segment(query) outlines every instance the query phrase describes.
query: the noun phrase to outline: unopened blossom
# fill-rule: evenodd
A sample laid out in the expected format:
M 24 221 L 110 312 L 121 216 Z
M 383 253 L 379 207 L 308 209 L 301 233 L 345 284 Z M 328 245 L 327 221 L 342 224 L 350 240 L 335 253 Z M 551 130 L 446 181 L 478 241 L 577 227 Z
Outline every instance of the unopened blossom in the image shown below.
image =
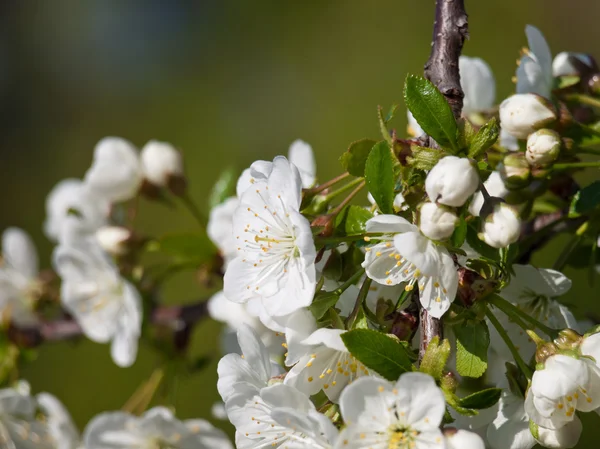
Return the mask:
M 466 115 L 482 112 L 491 109 L 494 105 L 496 85 L 494 77 L 490 67 L 485 61 L 480 58 L 460 56 L 459 61 L 459 68 L 461 85 L 464 91 L 463 108 L 463 113 Z
M 445 412 L 446 403 L 442 392 L 437 386 L 433 378 L 423 373 L 413 372 L 403 374 L 396 383 L 373 377 L 364 377 L 354 382 L 343 391 L 340 400 L 340 408 L 346 427 L 339 435 L 335 449 L 399 448 L 432 449 L 445 449 L 445 441 L 439 427 Z
M 422 204 L 419 213 L 419 228 L 424 235 L 429 238 L 435 240 L 443 240 L 449 238 L 453 233 L 455 228 L 458 224 L 459 220 L 454 211 L 447 207 L 430 202 Z
M 532 133 L 542 128 L 548 127 L 554 123 L 557 118 L 555 110 L 549 102 L 541 96 L 529 93 L 513 95 L 504 100 L 500 105 L 499 113 L 500 115 L 501 127 L 507 132 L 520 139 L 526 139 Z
M 90 189 L 80 179 L 71 179 L 69 178 L 61 181 L 53 187 L 46 199 L 46 218 L 44 224 L 44 231 L 47 237 L 53 241 L 57 241 L 64 227 L 65 220 L 72 215 L 76 215 L 83 224 L 92 231 L 96 230 L 107 223 L 107 218 L 109 214 L 110 205 L 108 201 L 92 193 Z
M 40 285 L 37 279 L 38 273 L 38 256 L 34 243 L 26 232 L 18 228 L 7 228 L 2 235 L 2 255 L 0 267 L 0 313 L 6 318 L 10 318 L 15 324 L 24 326 L 33 324 L 37 322 L 34 308 L 39 292 Z
M 553 87 L 552 56 L 549 46 L 540 30 L 531 25 L 527 25 L 525 29 L 529 48 L 524 51 L 516 71 L 516 92 L 519 94 L 536 94 L 549 99 Z
M 557 329 L 572 328 L 577 329 L 577 323 L 574 317 L 567 307 L 559 303 L 559 299 L 570 290 L 572 283 L 565 275 L 555 270 L 534 267 L 530 265 L 513 264 L 514 274 L 511 278 L 510 283 L 500 291 L 499 295 L 535 319 L 549 327 Z M 525 360 L 530 360 L 535 353 L 537 347 L 522 328 L 508 318 L 504 313 L 497 311 L 496 316 Z M 490 327 L 491 344 L 495 351 L 508 360 L 513 357 L 493 326 Z
M 292 386 L 310 397 L 322 390 L 332 402 L 337 402 L 340 394 L 344 388 L 359 377 L 371 374 L 367 368 L 350 354 L 340 337 L 344 330 L 323 328 L 317 330 L 301 342 L 306 348 L 307 352 L 286 375 L 285 384 Z
M 445 449 L 485 449 L 485 441 L 476 433 L 461 429 L 455 431 L 445 432 L 444 436 L 446 444 Z
M 505 203 L 500 203 L 495 206 L 493 210 L 484 220 L 482 227 L 482 231 L 479 237 L 489 245 L 495 248 L 503 248 L 517 241 L 520 234 L 521 222 L 516 211 L 510 206 Z
M 416 287 L 420 290 L 419 298 L 422 306 L 433 316 L 439 318 L 447 311 L 455 297 L 458 284 L 458 277 L 453 260 L 445 247 L 439 246 L 420 233 L 419 228 L 401 217 L 393 215 L 379 215 L 369 220 L 366 225 L 367 233 L 383 233 L 377 237 L 378 243 L 367 248 L 363 265 L 368 276 L 375 281 L 384 285 L 395 285 L 406 282 L 405 290 L 409 291 Z
M 238 252 L 237 249 L 236 240 L 233 235 L 233 220 L 234 214 L 239 204 L 238 197 L 229 197 L 221 203 L 213 207 L 210 212 L 206 230 L 208 236 L 218 249 L 223 258 L 225 267 L 229 262 L 235 258 Z
M 77 223 L 73 223 L 66 231 L 61 243 L 55 250 L 53 256 L 53 265 L 62 280 L 61 293 L 61 302 L 66 309 L 80 324 L 85 335 L 95 342 L 104 343 L 111 341 L 111 355 L 116 364 L 123 367 L 130 366 L 135 361 L 139 337 L 141 333 L 142 307 L 140 294 L 132 284 L 121 276 L 118 269 L 98 244 L 95 237 L 80 229 Z
M 184 173 L 183 166 L 183 161 L 181 153 L 170 144 L 166 142 L 151 140 L 142 148 L 140 154 L 141 166 L 144 178 L 154 185 L 161 187 L 166 187 L 169 183 L 170 179 L 183 177 Z
M 531 175 L 532 173 L 531 166 L 523 152 L 512 152 L 505 155 L 502 162 L 497 165 L 496 169 L 500 174 L 503 182 L 509 190 L 518 190 L 527 187 L 531 182 Z
M 552 65 L 553 77 L 566 76 L 576 76 L 581 75 L 581 68 L 575 65 L 577 63 L 591 71 L 596 67 L 596 63 L 588 54 L 572 52 L 561 52 L 555 56 Z
M 83 439 L 85 449 L 119 449 L 142 448 L 195 449 L 232 449 L 233 447 L 224 432 L 214 427 L 207 421 L 200 419 L 195 419 L 183 421 L 178 420 L 169 409 L 162 407 L 156 407 L 149 410 L 139 417 L 121 411 L 103 413 L 96 416 L 86 427 Z
M 316 164 L 314 154 L 311 146 L 303 140 L 297 139 L 289 146 L 288 155 L 289 161 L 297 167 L 302 181 L 302 185 L 305 189 L 313 186 L 316 180 Z
M 312 301 L 316 284 L 316 274 L 314 262 L 316 254 L 310 223 L 299 211 L 301 200 L 301 184 L 298 169 L 284 157 L 279 156 L 274 159 L 272 171 L 265 182 L 257 183 L 243 194 L 233 220 L 234 237 L 237 245 L 238 255 L 228 266 L 224 278 L 224 292 L 228 299 L 241 303 L 259 301 L 269 315 L 277 317 L 287 315 L 300 308 L 310 305 Z
M 525 411 L 533 422 L 542 427 L 549 429 L 559 429 L 574 420 L 576 411 L 589 412 L 594 410 L 600 406 L 600 368 L 590 358 L 584 357 L 578 358 L 560 354 L 556 354 L 548 357 L 533 375 L 525 401 Z
M 133 198 L 137 194 L 143 179 L 143 172 L 138 151 L 130 142 L 124 139 L 115 137 L 106 137 L 98 142 L 95 148 L 93 162 L 85 176 L 85 183 L 93 194 L 112 203 L 126 201 Z
M 549 165 L 557 159 L 560 153 L 561 143 L 560 135 L 556 131 L 548 129 L 541 129 L 530 135 L 527 140 L 527 144 L 525 156 L 530 165 L 537 167 L 543 167 Z
M 441 204 L 454 207 L 461 207 L 477 189 L 479 185 L 479 175 L 475 168 L 467 158 L 461 158 L 454 156 L 446 156 L 439 160 L 432 170 L 428 173 L 425 184 L 425 189 L 431 201 Z
M 104 251 L 113 256 L 120 256 L 126 254 L 129 248 L 128 243 L 132 236 L 132 234 L 130 230 L 124 227 L 118 226 L 104 226 L 96 231 L 95 236 L 100 246 Z
M 499 401 L 499 410 L 496 417 L 487 429 L 487 439 L 490 449 L 530 449 L 539 443 L 546 447 L 571 448 L 577 444 L 582 430 L 582 424 L 577 416 L 569 423 L 558 429 L 548 429 L 537 426 L 537 441 L 532 434 L 530 427 L 530 419 L 525 410 L 523 397 L 514 393 L 508 388 L 503 388 L 502 394 Z
M 488 194 L 492 197 L 500 198 L 504 199 L 509 192 L 502 178 L 501 174 L 497 171 L 493 171 L 483 184 Z M 469 207 L 469 212 L 474 216 L 479 216 L 484 203 L 484 198 L 482 192 L 480 191 L 474 195 Z

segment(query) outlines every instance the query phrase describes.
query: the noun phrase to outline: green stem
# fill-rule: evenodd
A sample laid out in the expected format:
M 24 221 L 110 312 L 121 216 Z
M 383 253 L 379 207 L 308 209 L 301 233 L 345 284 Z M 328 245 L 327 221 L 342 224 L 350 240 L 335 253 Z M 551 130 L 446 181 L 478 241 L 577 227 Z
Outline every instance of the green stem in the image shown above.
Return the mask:
M 350 201 L 359 193 L 366 184 L 366 181 L 362 180 L 354 190 L 337 206 L 328 214 L 332 217 L 333 217 L 337 216 Z
M 305 189 L 304 192 L 305 196 L 310 196 L 319 193 L 337 183 L 345 179 L 351 175 L 347 172 L 346 172 L 328 181 L 313 188 L 309 189 Z
M 489 308 L 486 308 L 486 315 L 489 320 L 492 324 L 507 346 L 519 368 L 529 381 L 532 377 L 532 371 L 528 365 L 524 361 L 508 335 L 493 313 Z
M 324 200 L 325 202 L 329 202 L 336 197 L 346 192 L 347 191 L 352 189 L 358 185 L 364 182 L 364 178 L 357 178 L 345 185 L 336 190 L 333 191 L 326 195 Z
M 201 212 L 187 192 L 180 197 L 183 203 L 190 213 L 198 223 L 203 230 L 204 230 L 206 226 L 207 220 Z
M 572 253 L 579 245 L 583 237 L 581 235 L 575 234 L 569 241 L 563 250 L 558 257 L 553 266 L 553 270 L 561 271 L 567 263 L 569 258 Z
M 599 99 L 585 95 L 577 94 L 568 95 L 566 99 L 590 106 L 600 108 L 600 99 Z
M 576 148 L 575 152 L 579 154 L 579 153 L 596 155 L 600 155 L 600 149 L 598 148 L 584 147 L 580 147 Z
M 357 317 L 360 310 L 361 306 L 369 292 L 370 287 L 371 283 L 371 279 L 367 277 L 363 283 L 360 290 L 358 295 L 353 309 L 351 313 L 348 317 L 346 321 L 346 328 L 351 329 Z
M 536 328 L 548 335 L 550 338 L 554 338 L 558 336 L 558 331 L 545 325 L 500 296 L 495 294 L 490 296 L 488 301 L 503 312 L 517 324 L 525 330 Z M 526 323 L 530 323 L 529 327 Z
M 337 295 L 340 295 L 351 286 L 353 285 L 364 275 L 365 269 L 362 268 L 353 275 L 344 283 L 334 291 Z
M 600 161 L 594 161 L 590 162 L 585 162 L 565 163 L 554 164 L 552 169 L 559 170 L 563 170 L 575 168 L 599 168 L 600 166 Z

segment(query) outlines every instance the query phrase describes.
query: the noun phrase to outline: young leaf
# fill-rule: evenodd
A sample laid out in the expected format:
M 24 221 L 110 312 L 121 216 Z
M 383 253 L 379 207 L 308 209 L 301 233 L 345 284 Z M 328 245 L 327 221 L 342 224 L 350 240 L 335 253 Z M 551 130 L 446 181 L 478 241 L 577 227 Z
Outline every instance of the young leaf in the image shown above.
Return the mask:
M 468 226 L 464 218 L 461 218 L 459 224 L 455 229 L 451 237 L 451 241 L 452 245 L 456 248 L 461 248 L 464 243 L 466 239 L 467 235 Z
M 479 409 L 485 409 L 491 407 L 497 403 L 500 398 L 503 389 L 497 388 L 490 388 L 488 389 L 482 390 L 460 399 L 459 405 L 465 408 L 481 410 Z
M 431 170 L 437 163 L 441 158 L 448 154 L 442 150 L 423 147 L 415 145 L 411 145 L 412 155 L 407 158 L 408 163 L 414 168 L 425 170 Z
M 429 81 L 423 77 L 412 75 L 408 75 L 405 82 L 404 96 L 406 104 L 408 108 L 424 131 L 443 147 L 449 147 L 458 152 L 458 128 L 451 109 L 442 93 Z
M 352 235 L 363 234 L 366 229 L 366 223 L 369 219 L 373 218 L 373 214 L 366 209 L 355 205 L 351 205 L 347 207 L 336 217 L 335 224 L 336 231 L 343 235 Z
M 595 208 L 600 204 L 600 181 L 596 181 L 580 190 L 571 203 L 569 216 L 575 216 L 589 212 Z
M 387 127 L 387 122 L 383 114 L 383 110 L 380 105 L 379 107 L 378 105 L 378 119 L 381 133 L 383 138 L 390 146 L 393 145 L 393 140 Z
M 443 340 L 440 345 L 439 337 L 435 336 L 430 342 L 426 350 L 420 366 L 420 371 L 429 374 L 437 380 L 441 379 L 445 365 L 450 354 L 451 348 L 448 340 Z
M 402 373 L 407 372 L 412 370 L 412 365 L 406 350 L 401 344 L 385 334 L 373 330 L 365 329 L 355 329 L 340 335 L 351 354 L 368 368 L 373 370 L 388 380 L 392 381 L 396 381 Z
M 468 152 L 468 156 L 472 158 L 476 158 L 482 154 L 497 141 L 499 134 L 499 127 L 494 117 L 491 120 L 484 124 L 473 138 L 470 143 Z
M 316 320 L 320 320 L 330 308 L 336 304 L 340 297 L 337 293 L 333 292 L 326 292 L 320 291 L 315 297 L 311 305 L 308 307 L 311 312 Z
M 344 169 L 354 176 L 359 177 L 363 177 L 365 173 L 365 165 L 370 152 L 376 142 L 369 139 L 361 139 L 351 144 L 347 151 L 343 153 L 339 159 Z
M 489 331 L 484 321 L 471 321 L 452 327 L 456 337 L 456 344 L 457 348 L 456 365 L 458 373 L 462 376 L 477 378 L 481 377 L 485 372 L 487 368 L 487 354 L 489 343 Z
M 385 214 L 393 214 L 394 186 L 395 186 L 394 173 L 394 165 L 390 148 L 386 142 L 379 142 L 374 146 L 369 155 L 365 167 L 365 174 L 367 189 L 372 195 L 380 209 Z
M 209 205 L 210 209 L 221 203 L 227 198 L 236 194 L 235 188 L 238 177 L 236 171 L 232 166 L 222 171 L 212 188 L 209 198 Z

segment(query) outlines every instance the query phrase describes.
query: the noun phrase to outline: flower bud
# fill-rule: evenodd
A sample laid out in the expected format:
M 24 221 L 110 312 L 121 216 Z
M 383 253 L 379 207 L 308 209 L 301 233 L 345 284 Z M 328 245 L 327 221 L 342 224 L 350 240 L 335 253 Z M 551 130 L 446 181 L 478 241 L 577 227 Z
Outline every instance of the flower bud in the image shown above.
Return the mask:
M 476 169 L 467 158 L 461 158 L 454 156 L 447 156 L 439 160 L 427 176 L 425 185 L 426 191 L 431 201 L 445 205 L 455 207 L 461 207 L 477 189 L 479 185 L 479 175 Z
M 577 348 L 581 344 L 582 340 L 582 336 L 577 332 L 572 329 L 564 329 L 559 332 L 558 337 L 554 340 L 554 344 L 561 350 L 571 350 Z
M 525 139 L 530 134 L 541 128 L 548 127 L 557 119 L 556 112 L 549 101 L 542 97 L 534 94 L 516 94 L 503 101 L 500 106 L 500 115 L 501 127 L 510 134 L 521 139 Z
M 458 223 L 458 218 L 454 212 L 445 206 L 434 203 L 424 203 L 420 209 L 420 221 L 419 226 L 422 233 L 429 238 L 435 240 L 442 240 L 450 237 Z
M 104 251 L 113 256 L 121 256 L 127 253 L 129 248 L 128 244 L 131 239 L 132 235 L 131 231 L 123 227 L 115 226 L 104 226 L 96 231 L 96 238 L 100 246 Z
M 482 232 L 478 237 L 489 245 L 495 248 L 503 248 L 517 241 L 520 234 L 521 222 L 517 214 L 513 208 L 505 203 L 500 203 L 495 206 L 493 212 L 488 215 L 484 220 Z
M 589 55 L 584 53 L 566 52 L 562 52 L 557 54 L 553 61 L 552 65 L 553 77 L 568 76 L 577 76 L 586 75 L 595 69 L 597 70 L 597 65 L 593 58 Z
M 505 198 L 509 193 L 499 172 L 497 171 L 493 171 L 484 183 L 485 188 L 490 197 L 501 198 Z M 478 191 L 474 196 L 469 208 L 469 212 L 474 216 L 479 216 L 482 210 L 482 206 L 484 205 L 484 198 L 482 193 Z
M 173 178 L 183 178 L 183 161 L 180 153 L 171 145 L 167 143 L 152 140 L 145 145 L 141 152 L 141 160 L 143 172 L 146 180 L 155 185 L 161 187 L 167 187 Z
M 526 159 L 532 167 L 543 167 L 547 166 L 556 160 L 560 154 L 561 144 L 561 140 L 559 135 L 556 131 L 548 129 L 541 129 L 530 135 L 527 140 L 527 147 L 525 155 Z
M 497 169 L 500 173 L 502 179 L 507 188 L 511 190 L 520 189 L 529 185 L 530 181 L 531 168 L 525 157 L 525 154 L 520 152 L 514 152 L 506 155 L 502 163 L 498 165 Z

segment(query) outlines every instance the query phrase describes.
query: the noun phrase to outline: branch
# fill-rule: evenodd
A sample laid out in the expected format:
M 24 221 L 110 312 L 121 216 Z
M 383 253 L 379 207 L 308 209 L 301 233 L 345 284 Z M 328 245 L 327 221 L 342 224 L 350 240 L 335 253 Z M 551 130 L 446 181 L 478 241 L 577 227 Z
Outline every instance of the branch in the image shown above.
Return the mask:
M 66 318 L 48 322 L 41 322 L 36 326 L 22 327 L 10 326 L 8 333 L 9 339 L 20 347 L 31 348 L 39 346 L 45 342 L 67 340 L 84 335 L 78 323 L 71 318 Z M 207 306 L 207 300 L 180 306 L 160 306 L 155 308 L 151 314 L 150 323 L 172 328 L 175 333 L 175 342 L 178 349 L 186 345 L 190 332 L 194 325 L 208 315 Z
M 433 35 L 432 50 L 424 69 L 425 76 L 442 92 L 450 106 L 456 119 L 460 118 L 463 105 L 464 93 L 460 84 L 459 59 L 464 41 L 468 36 L 468 22 L 463 0 L 436 0 L 436 9 Z M 442 320 L 430 316 L 426 309 L 421 309 L 420 317 L 422 333 L 419 356 L 420 361 L 430 341 L 436 336 L 442 339 Z M 429 139 L 431 145 L 433 139 Z

